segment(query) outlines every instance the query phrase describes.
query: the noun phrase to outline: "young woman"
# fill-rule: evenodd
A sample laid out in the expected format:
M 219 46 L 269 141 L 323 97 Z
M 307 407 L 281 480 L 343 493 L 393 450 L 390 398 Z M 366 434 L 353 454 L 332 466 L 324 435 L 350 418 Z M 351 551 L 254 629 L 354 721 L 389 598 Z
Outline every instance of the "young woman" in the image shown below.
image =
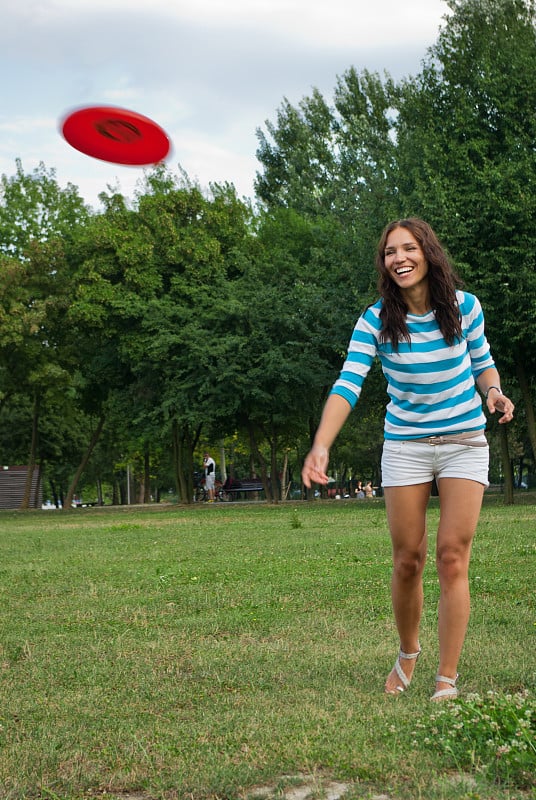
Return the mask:
M 393 553 L 392 604 L 400 641 L 400 651 L 385 684 L 386 693 L 395 695 L 408 688 L 420 652 L 419 629 L 423 603 L 422 577 L 426 556 L 426 511 L 434 477 L 439 490 L 440 518 L 437 536 L 436 560 L 440 586 L 439 617 L 439 664 L 432 700 L 457 697 L 457 669 L 470 614 L 468 571 L 471 547 L 488 478 L 489 449 L 484 433 L 486 422 L 477 385 L 491 413 L 500 412 L 500 423 L 508 423 L 513 417 L 514 405 L 502 392 L 500 378 L 486 342 L 482 309 L 477 298 L 456 288 L 460 283 L 435 233 L 426 222 L 412 217 L 388 224 L 380 240 L 376 259 L 380 299 L 363 313 L 355 327 L 343 368 L 327 400 L 311 450 L 305 459 L 302 475 L 304 485 L 326 484 L 329 450 L 360 395 L 362 384 L 376 355 L 380 358 L 390 399 L 385 415 L 382 482 Z

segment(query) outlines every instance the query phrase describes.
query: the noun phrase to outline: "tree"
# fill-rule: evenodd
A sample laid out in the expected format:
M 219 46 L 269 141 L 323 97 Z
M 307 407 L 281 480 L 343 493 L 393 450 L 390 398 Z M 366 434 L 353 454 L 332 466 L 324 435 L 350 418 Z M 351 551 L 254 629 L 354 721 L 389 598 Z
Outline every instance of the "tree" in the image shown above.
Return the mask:
M 27 394 L 32 411 L 25 438 L 28 443 L 28 473 L 22 507 L 28 508 L 31 480 L 39 449 L 39 417 L 46 412 L 46 400 L 69 385 L 72 364 L 63 348 L 64 318 L 72 290 L 72 277 L 65 254 L 65 245 L 73 235 L 74 227 L 88 219 L 88 212 L 74 186 L 70 185 L 64 190 L 59 188 L 53 171 L 47 171 L 43 164 L 31 174 L 24 174 L 21 162 L 17 160 L 17 173 L 11 178 L 1 177 L 0 228 L 0 249 L 2 253 L 0 321 L 0 340 L 2 344 L 0 359 L 0 393 L 5 403 L 22 392 Z
M 536 456 L 536 431 L 534 427 L 534 378 L 536 362 L 536 268 L 534 220 L 536 216 L 536 160 L 533 153 L 536 136 L 536 40 L 534 3 L 521 0 L 449 0 L 452 11 L 418 78 L 404 85 L 397 124 L 398 144 L 398 186 L 401 214 L 420 213 L 434 225 L 446 243 L 470 289 L 479 295 L 485 309 L 488 335 L 506 384 L 511 386 L 519 380 L 533 452 Z
M 2 345 L 0 352 L 1 398 L 7 408 L 19 403 L 21 394 L 26 395 L 31 413 L 27 420 L 26 431 L 19 431 L 20 438 L 27 443 L 27 480 L 21 508 L 29 507 L 31 482 L 39 451 L 39 420 L 47 408 L 47 399 L 64 390 L 70 383 L 70 364 L 60 346 L 63 334 L 62 320 L 69 302 L 69 281 L 65 274 L 65 262 L 61 245 L 56 239 L 41 243 L 33 240 L 27 249 L 23 262 L 3 257 L 4 269 L 0 270 L 0 338 Z
M 243 271 L 251 239 L 249 207 L 237 199 L 234 187 L 214 185 L 208 198 L 197 189 L 188 187 L 145 197 L 139 206 L 142 224 L 151 231 L 155 249 L 155 261 L 163 279 L 162 286 L 145 310 L 142 328 L 131 347 L 137 358 L 134 370 L 138 378 L 149 391 L 158 393 L 164 420 L 168 421 L 175 454 L 177 489 L 182 500 L 189 503 L 193 496 L 193 457 L 202 430 L 218 439 L 229 426 L 236 408 L 234 385 L 240 379 L 236 369 L 237 339 L 233 323 L 240 300 L 236 294 L 237 282 Z
M 267 213 L 261 220 L 261 230 L 274 231 L 279 216 L 282 231 L 285 224 L 290 235 L 273 235 L 266 248 L 266 262 L 281 265 L 279 273 L 299 274 L 302 296 L 299 302 L 287 294 L 282 297 L 291 307 L 299 307 L 306 331 L 295 331 L 291 339 L 305 338 L 300 364 L 293 364 L 294 383 L 301 372 L 304 382 L 299 394 L 308 401 L 300 411 L 308 414 L 307 450 L 315 431 L 328 390 L 342 364 L 353 323 L 375 295 L 374 252 L 379 233 L 393 212 L 397 201 L 393 178 L 396 150 L 393 135 L 397 89 L 388 75 L 383 82 L 378 75 L 364 71 L 361 75 L 352 67 L 337 81 L 333 106 L 329 106 L 317 90 L 295 108 L 285 101 L 278 113 L 276 123 L 267 122 L 267 132 L 259 131 L 258 156 L 264 172 L 257 175 L 256 189 Z M 342 430 L 340 452 L 347 455 L 352 451 L 343 444 L 351 440 L 355 448 L 369 449 L 366 432 L 363 425 Z M 375 380 L 367 390 L 376 405 L 383 400 L 383 387 Z M 298 272 L 289 263 L 288 252 L 300 266 Z M 264 304 L 268 309 L 278 307 L 275 299 Z M 263 267 L 264 283 L 271 271 Z M 309 225 L 308 238 L 302 231 Z M 299 218 L 303 229 L 296 227 Z
M 65 241 L 72 237 L 78 225 L 83 225 L 88 219 L 90 212 L 73 184 L 68 184 L 65 189 L 60 188 L 55 177 L 55 170 L 48 170 L 42 162 L 30 173 L 25 173 L 20 159 L 16 159 L 16 174 L 10 177 L 3 174 L 0 179 L 0 252 L 22 259 L 27 258 L 27 250 L 30 242 L 44 242 L 56 238 Z
M 116 376 L 121 377 L 121 383 L 106 384 L 113 392 L 104 403 L 127 409 L 130 446 L 129 461 L 141 451 L 145 454 L 149 438 L 174 451 L 176 486 L 182 502 L 192 502 L 193 454 L 202 428 L 212 426 L 216 430 L 229 411 L 231 392 L 227 385 L 232 369 L 233 335 L 231 323 L 234 303 L 232 284 L 241 271 L 241 252 L 245 250 L 250 209 L 237 198 L 233 186 L 213 187 L 210 197 L 185 181 L 178 182 L 164 169 L 157 169 L 138 198 L 136 209 L 128 210 L 119 198 L 108 198 L 104 218 L 95 221 L 83 244 L 83 273 L 72 313 L 81 326 L 92 326 L 91 350 L 100 334 L 102 353 L 110 348 Z M 88 363 L 97 363 L 95 352 Z
M 309 221 L 292 210 L 281 208 L 263 215 L 259 223 L 253 257 L 237 286 L 241 302 L 234 326 L 237 342 L 235 360 L 239 377 L 234 389 L 238 427 L 247 432 L 256 463 L 261 472 L 267 496 L 275 501 L 279 499 L 279 475 L 282 471 L 280 456 L 306 432 L 305 424 L 310 415 L 318 413 L 318 385 L 325 387 L 329 379 L 326 370 L 334 361 L 333 343 L 339 318 L 333 306 L 329 264 L 323 261 L 324 248 L 333 231 L 327 220 Z

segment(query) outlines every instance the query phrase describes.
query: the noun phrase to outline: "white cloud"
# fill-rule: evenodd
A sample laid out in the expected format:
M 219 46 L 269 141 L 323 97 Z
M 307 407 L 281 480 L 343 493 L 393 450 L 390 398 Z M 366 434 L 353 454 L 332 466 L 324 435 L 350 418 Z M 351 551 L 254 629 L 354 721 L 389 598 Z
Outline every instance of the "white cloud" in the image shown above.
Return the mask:
M 419 0 L 403 4 L 398 0 L 383 0 L 373 3 L 368 0 L 331 0 L 327 2 L 315 2 L 311 0 L 192 0 L 186 3 L 175 0 L 77 0 L 76 11 L 96 15 L 122 12 L 130 16 L 150 13 L 154 16 L 192 23 L 209 28 L 240 30 L 252 30 L 275 33 L 285 39 L 289 38 L 323 48 L 358 45 L 360 36 L 371 47 L 411 30 L 415 38 L 432 35 L 437 28 L 439 1 L 435 0 Z M 73 0 L 56 0 L 50 3 L 50 11 L 58 16 L 73 11 Z
M 95 204 L 98 193 L 118 180 L 125 194 L 131 194 L 142 171 L 100 162 L 72 150 L 58 134 L 58 122 L 70 109 L 93 104 L 110 104 L 132 109 L 154 119 L 168 132 L 174 144 L 170 167 L 178 163 L 204 186 L 213 181 L 232 180 L 240 194 L 251 195 L 257 168 L 255 129 L 274 119 L 284 97 L 296 104 L 316 87 L 330 100 L 338 78 L 351 67 L 381 72 L 385 70 L 397 77 L 417 72 L 427 49 L 435 41 L 443 16 L 448 10 L 445 0 L 373 0 L 151 0 L 0 0 L 3 40 L 0 67 L 5 77 L 0 115 L 0 173 L 13 174 L 15 158 L 21 158 L 27 172 L 41 161 L 57 170 L 58 181 L 76 183 L 88 201 Z

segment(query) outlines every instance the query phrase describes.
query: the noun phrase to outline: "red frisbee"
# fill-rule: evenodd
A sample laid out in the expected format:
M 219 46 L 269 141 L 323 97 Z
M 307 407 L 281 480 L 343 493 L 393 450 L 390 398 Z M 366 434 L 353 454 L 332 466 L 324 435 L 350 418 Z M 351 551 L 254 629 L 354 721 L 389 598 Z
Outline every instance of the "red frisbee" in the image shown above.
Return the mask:
M 126 109 L 108 106 L 92 106 L 79 109 L 69 113 L 62 121 L 61 132 L 68 143 L 74 148 L 85 154 L 102 160 L 120 164 L 141 166 L 158 163 L 168 155 L 171 146 L 169 138 L 163 129 L 152 120 L 135 112 Z

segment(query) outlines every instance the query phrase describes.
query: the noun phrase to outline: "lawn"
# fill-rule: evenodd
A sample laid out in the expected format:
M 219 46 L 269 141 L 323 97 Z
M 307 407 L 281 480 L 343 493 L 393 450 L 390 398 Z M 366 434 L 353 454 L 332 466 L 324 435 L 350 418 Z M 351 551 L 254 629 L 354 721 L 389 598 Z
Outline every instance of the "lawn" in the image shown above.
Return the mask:
M 319 501 L 271 506 L 261 503 L 0 513 L 1 628 L 0 797 L 4 800 L 35 797 L 66 800 L 95 797 L 152 800 L 260 797 L 259 786 L 274 786 L 270 797 L 283 797 L 283 787 L 298 775 L 314 776 L 320 799 L 323 781 L 336 780 L 347 784 L 347 800 L 370 797 L 491 800 L 536 797 L 535 783 L 495 785 L 475 768 L 467 770 L 415 736 L 416 721 L 427 724 L 437 658 L 436 622 L 438 591 L 433 555 L 437 500 L 430 505 L 430 560 L 425 575 L 425 609 L 421 639 L 423 650 L 411 688 L 401 698 L 386 697 L 381 690 L 399 646 L 389 604 L 390 546 L 382 500 Z M 535 592 L 536 506 L 531 501 L 508 508 L 492 496 L 485 503 L 473 551 L 471 578 L 473 613 L 460 667 L 460 689 L 466 694 L 535 692 L 536 610 Z

